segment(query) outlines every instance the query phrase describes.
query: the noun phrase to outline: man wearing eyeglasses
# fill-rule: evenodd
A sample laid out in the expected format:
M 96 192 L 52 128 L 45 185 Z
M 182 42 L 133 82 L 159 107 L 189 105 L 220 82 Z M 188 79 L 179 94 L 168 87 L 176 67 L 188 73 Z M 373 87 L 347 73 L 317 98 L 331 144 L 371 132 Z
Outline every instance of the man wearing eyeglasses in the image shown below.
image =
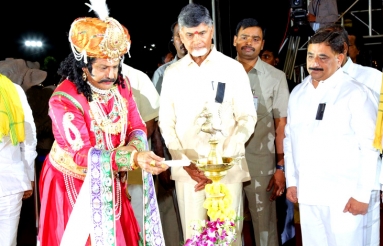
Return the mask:
M 183 8 L 178 17 L 179 32 L 181 40 L 188 52 L 185 57 L 169 66 L 165 71 L 160 100 L 159 126 L 173 160 L 195 160 L 208 155 L 210 149 L 209 140 L 212 136 L 211 134 L 201 131 L 202 124 L 206 123 L 206 119 L 200 116 L 207 112 L 212 115 L 212 128 L 217 130 L 215 136 L 218 140 L 217 155 L 225 157 L 235 157 L 243 155 L 245 149 L 244 145 L 253 132 L 257 117 L 253 104 L 249 81 L 248 77 L 241 64 L 217 51 L 212 43 L 213 31 L 213 22 L 207 9 L 200 5 L 191 3 Z M 172 178 L 175 182 L 183 233 L 185 241 L 191 238 L 192 233 L 191 222 L 197 220 L 207 220 L 206 209 L 202 208 L 205 197 L 204 186 L 211 181 L 194 164 L 184 167 L 172 167 L 171 172 Z M 227 172 L 226 176 L 220 181 L 226 185 L 230 191 L 233 199 L 232 207 L 238 216 L 242 216 L 243 211 L 242 182 L 250 180 L 246 160 L 243 158 Z M 236 223 L 237 238 L 233 245 L 242 245 L 241 241 L 242 221 Z
M 281 71 L 268 64 L 260 59 L 259 55 L 264 45 L 264 32 L 263 28 L 258 21 L 252 18 L 248 18 L 241 21 L 237 24 L 236 33 L 234 37 L 233 44 L 236 48 L 237 54 L 237 60 L 242 64 L 246 71 L 250 81 L 250 85 L 253 98 L 254 106 L 257 112 L 258 121 L 254 129 L 254 133 L 246 144 L 246 159 L 248 164 L 251 177 L 250 181 L 244 183 L 244 190 L 247 198 L 252 219 L 255 240 L 257 246 L 278 245 L 277 223 L 275 199 L 283 194 L 285 187 L 283 148 L 284 128 L 286 124 L 287 111 L 287 107 L 289 96 L 289 92 L 285 74 Z

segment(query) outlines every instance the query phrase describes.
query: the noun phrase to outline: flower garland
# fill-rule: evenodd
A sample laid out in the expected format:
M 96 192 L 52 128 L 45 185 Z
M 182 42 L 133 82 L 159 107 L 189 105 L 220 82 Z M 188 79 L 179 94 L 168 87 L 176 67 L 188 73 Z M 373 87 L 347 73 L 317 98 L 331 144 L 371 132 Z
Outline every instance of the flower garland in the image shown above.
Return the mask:
M 236 234 L 235 225 L 234 221 L 224 220 L 218 219 L 214 221 L 207 221 L 203 220 L 192 223 L 193 233 L 192 237 L 186 241 L 185 246 L 214 246 L 212 245 L 226 246 L 231 245 L 236 239 Z
M 236 230 L 235 221 L 237 220 L 235 211 L 232 207 L 232 197 L 226 185 L 215 181 L 214 183 L 205 185 L 205 191 L 207 197 L 203 204 L 203 207 L 208 210 L 207 213 L 211 221 L 204 221 L 206 220 L 192 222 L 191 226 L 193 230 L 192 237 L 185 242 L 185 246 L 212 246 L 216 245 L 223 246 L 230 246 L 236 239 Z
M 203 204 L 203 207 L 208 210 L 207 213 L 211 220 L 214 221 L 220 219 L 221 221 L 226 220 L 234 220 L 236 216 L 235 210 L 231 207 L 232 201 L 232 197 L 228 189 L 225 184 L 219 183 L 213 183 L 205 185 L 205 190 L 207 197 Z

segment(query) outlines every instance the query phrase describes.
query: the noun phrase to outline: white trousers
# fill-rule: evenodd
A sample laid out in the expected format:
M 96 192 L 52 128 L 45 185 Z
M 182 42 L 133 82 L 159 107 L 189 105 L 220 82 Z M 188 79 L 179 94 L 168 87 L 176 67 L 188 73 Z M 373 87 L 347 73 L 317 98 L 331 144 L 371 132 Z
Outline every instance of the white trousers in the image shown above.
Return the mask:
M 350 213 L 344 213 L 343 211 L 345 204 L 341 204 L 334 206 L 319 206 L 299 204 L 300 220 L 302 235 L 302 241 L 303 245 L 316 246 L 363 246 L 363 220 L 364 216 L 360 215 L 355 216 Z
M 190 238 L 191 238 L 192 234 L 191 222 L 197 220 L 207 220 L 207 210 L 203 207 L 203 203 L 205 200 L 206 195 L 204 190 L 196 192 L 194 191 L 194 187 L 196 183 L 187 183 L 175 181 L 179 209 L 184 239 L 185 241 Z M 242 183 L 236 183 L 234 184 L 226 184 L 232 196 L 233 200 L 232 206 L 235 211 L 237 216 L 243 217 L 243 202 L 242 187 Z M 239 220 L 236 225 L 237 237 L 236 241 L 231 245 L 233 246 L 242 245 L 242 241 L 241 236 L 243 225 L 243 220 Z
M 18 224 L 19 224 L 20 214 L 22 203 L 22 199 L 24 192 L 16 194 L 0 197 L 0 246 L 15 246 L 16 244 Z
M 363 245 L 366 246 L 379 246 L 380 244 L 380 190 L 372 190 L 369 204 L 368 213 L 364 216 L 363 223 L 364 237 L 364 241 Z

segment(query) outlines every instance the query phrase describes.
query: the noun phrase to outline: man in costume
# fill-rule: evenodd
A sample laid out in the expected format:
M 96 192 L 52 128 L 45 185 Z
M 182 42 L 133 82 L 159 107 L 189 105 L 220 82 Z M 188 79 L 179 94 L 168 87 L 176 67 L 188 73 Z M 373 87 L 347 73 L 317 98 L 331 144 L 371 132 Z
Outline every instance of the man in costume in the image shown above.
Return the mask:
M 12 246 L 16 245 L 17 232 L 22 204 L 22 200 L 31 197 L 34 186 L 34 160 L 37 155 L 36 150 L 36 130 L 31 109 L 29 105 L 25 94 L 21 86 L 12 82 L 7 76 L 0 74 L 0 232 L 0 245 L 8 245 Z
M 275 199 L 284 193 L 285 184 L 283 149 L 284 129 L 286 124 L 287 110 L 287 105 L 289 96 L 289 92 L 285 73 L 262 61 L 259 57 L 260 52 L 263 48 L 265 40 L 264 37 L 264 30 L 258 21 L 252 18 L 247 18 L 240 21 L 237 26 L 233 44 L 236 47 L 237 55 L 236 59 L 241 63 L 246 71 L 250 81 L 251 91 L 253 96 L 254 106 L 257 112 L 258 121 L 254 129 L 254 133 L 250 138 L 246 144 L 246 160 L 248 164 L 251 177 L 251 181 L 244 183 L 244 189 L 249 205 L 249 209 L 251 214 L 255 239 L 258 246 L 277 245 L 278 241 L 276 206 Z
M 159 126 L 173 160 L 194 160 L 208 155 L 210 148 L 209 141 L 211 134 L 201 131 L 202 125 L 207 122 L 203 115 L 212 115 L 211 127 L 220 131 L 215 134 L 218 142 L 216 151 L 219 156 L 230 157 L 236 157 L 244 154 L 244 145 L 253 132 L 257 117 L 252 98 L 248 76 L 239 62 L 218 52 L 212 43 L 213 31 L 213 22 L 207 9 L 200 5 L 191 3 L 183 8 L 178 17 L 179 32 L 181 40 L 189 53 L 178 61 L 170 65 L 165 72 L 160 99 Z M 171 167 L 171 175 L 175 182 L 184 238 L 186 240 L 191 237 L 192 230 L 190 222 L 207 218 L 206 210 L 202 207 L 205 197 L 204 186 L 211 181 L 194 164 L 184 167 Z M 221 182 L 226 184 L 233 197 L 232 207 L 238 216 L 242 217 L 243 209 L 242 182 L 250 180 L 246 161 L 243 157 L 239 163 L 230 169 Z M 242 219 L 236 223 L 237 239 L 234 245 L 241 245 Z
M 126 173 L 139 167 L 143 170 L 144 202 L 144 228 L 142 232 L 143 242 L 148 245 L 164 245 L 161 226 L 152 178 L 151 174 L 157 174 L 167 169 L 167 165 L 162 163 L 163 159 L 148 150 L 145 124 L 140 116 L 133 98 L 132 89 L 128 81 L 124 80 L 121 71 L 122 58 L 129 49 L 130 43 L 128 30 L 116 20 L 110 17 L 105 3 L 92 1 L 91 7 L 99 18 L 78 18 L 72 24 L 69 33 L 69 40 L 73 51 L 60 66 L 59 72 L 64 78 L 53 94 L 49 102 L 49 114 L 52 119 L 55 139 L 52 149 L 44 164 L 40 179 L 41 207 L 39 238 L 41 245 L 139 245 L 140 241 L 139 227 L 126 194 Z
M 288 108 L 287 124 L 285 130 L 284 148 L 287 186 L 287 192 L 286 197 L 293 203 L 299 202 L 300 220 L 303 245 L 364 245 L 364 236 L 363 221 L 368 209 L 370 198 L 374 185 L 377 168 L 378 152 L 373 146 L 376 112 L 376 106 L 372 103 L 370 91 L 366 86 L 358 82 L 344 72 L 341 64 L 345 58 L 344 47 L 344 39 L 340 33 L 328 30 L 315 33 L 309 41 L 307 55 L 307 69 L 310 74 L 303 82 L 295 87 L 290 96 Z

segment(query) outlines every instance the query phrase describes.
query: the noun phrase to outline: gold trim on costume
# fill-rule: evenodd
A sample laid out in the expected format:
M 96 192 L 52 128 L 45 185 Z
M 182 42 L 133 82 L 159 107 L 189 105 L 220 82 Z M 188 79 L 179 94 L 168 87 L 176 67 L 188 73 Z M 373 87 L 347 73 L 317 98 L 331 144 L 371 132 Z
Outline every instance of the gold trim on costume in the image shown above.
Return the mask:
M 84 180 L 87 172 L 87 167 L 83 167 L 76 164 L 73 160 L 73 156 L 68 152 L 63 149 L 58 145 L 56 141 L 52 144 L 52 148 L 49 155 L 49 159 L 52 164 L 56 169 L 65 174 L 81 180 Z

